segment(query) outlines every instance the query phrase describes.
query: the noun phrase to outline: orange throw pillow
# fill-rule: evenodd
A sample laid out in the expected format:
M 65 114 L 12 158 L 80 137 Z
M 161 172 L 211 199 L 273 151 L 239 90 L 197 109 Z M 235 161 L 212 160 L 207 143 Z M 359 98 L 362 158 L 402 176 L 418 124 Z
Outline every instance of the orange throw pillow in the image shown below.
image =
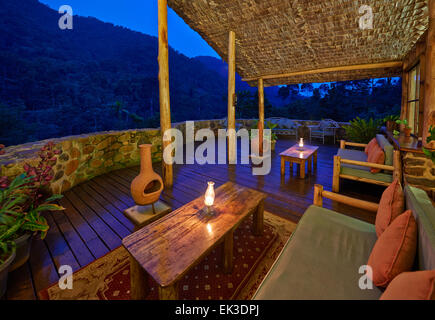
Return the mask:
M 373 138 L 367 145 L 365 148 L 365 152 L 368 156 L 369 153 L 369 149 L 370 150 L 374 147 L 372 146 L 378 145 L 377 140 L 376 138 Z
M 397 178 L 383 193 L 380 201 L 378 210 L 377 212 L 375 224 L 377 236 L 379 237 L 392 222 L 396 218 L 402 213 L 404 212 L 404 194 L 401 186 Z
M 417 225 L 411 210 L 408 210 L 393 221 L 376 241 L 369 258 L 368 265 L 372 268 L 373 274 L 372 280 L 375 285 L 379 287 L 386 287 L 395 277 L 403 272 L 411 271 L 414 263 L 417 245 Z
M 382 166 L 385 162 L 385 153 L 377 144 L 370 149 L 369 150 L 368 157 L 367 161 L 370 163 L 382 164 Z M 371 168 L 371 173 L 379 173 L 381 170 L 382 169 Z
M 390 283 L 385 291 L 379 300 L 435 300 L 435 270 L 430 270 L 428 271 L 406 272 L 399 275 Z

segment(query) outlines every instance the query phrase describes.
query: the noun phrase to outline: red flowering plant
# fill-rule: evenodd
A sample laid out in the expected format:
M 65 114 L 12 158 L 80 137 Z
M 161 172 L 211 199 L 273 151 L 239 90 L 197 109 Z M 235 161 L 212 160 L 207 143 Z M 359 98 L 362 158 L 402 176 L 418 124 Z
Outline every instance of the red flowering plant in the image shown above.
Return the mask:
M 53 178 L 52 169 L 57 160 L 57 155 L 60 154 L 60 150 L 54 150 L 54 143 L 48 143 L 39 152 L 40 161 L 36 167 L 26 164 L 24 167 L 25 173 L 18 176 L 12 181 L 5 177 L 0 177 L 0 263 L 15 250 L 15 240 L 19 237 L 27 233 L 40 233 L 42 239 L 45 237 L 49 228 L 47 221 L 42 215 L 43 212 L 65 210 L 59 205 L 52 203 L 62 198 L 62 195 L 50 195 L 48 186 Z
M 1 144 L 0 145 L 0 155 L 1 155 L 5 154 L 5 150 L 3 149 L 5 149 L 5 145 Z

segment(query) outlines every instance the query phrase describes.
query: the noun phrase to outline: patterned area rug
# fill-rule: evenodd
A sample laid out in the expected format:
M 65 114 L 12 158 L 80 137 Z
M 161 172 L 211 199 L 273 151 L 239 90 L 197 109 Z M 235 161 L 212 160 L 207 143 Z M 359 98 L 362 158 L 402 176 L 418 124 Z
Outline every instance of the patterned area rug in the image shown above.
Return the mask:
M 228 275 L 222 272 L 221 263 L 222 250 L 219 246 L 206 257 L 180 281 L 179 290 L 179 299 L 194 300 L 205 300 L 250 299 L 253 295 L 297 225 L 265 211 L 265 227 L 264 234 L 260 237 L 254 237 L 251 231 L 252 219 L 246 219 L 234 233 L 234 268 L 232 273 Z M 130 270 L 128 254 L 124 248 L 120 247 L 93 262 L 89 265 L 73 273 L 73 290 L 62 290 L 55 284 L 40 292 L 40 298 L 48 300 L 130 300 Z M 151 289 L 148 299 L 157 299 L 157 288 L 152 279 L 149 284 Z

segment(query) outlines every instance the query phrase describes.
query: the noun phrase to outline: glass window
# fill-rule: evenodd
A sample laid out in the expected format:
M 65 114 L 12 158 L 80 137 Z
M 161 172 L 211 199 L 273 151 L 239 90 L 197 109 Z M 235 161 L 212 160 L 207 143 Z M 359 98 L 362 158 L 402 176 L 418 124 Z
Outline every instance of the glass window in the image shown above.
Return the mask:
M 408 113 L 407 117 L 409 125 L 412 129 L 412 133 L 419 136 L 419 128 L 420 106 L 419 102 L 420 92 L 420 65 L 415 66 L 409 73 L 408 95 L 407 108 Z

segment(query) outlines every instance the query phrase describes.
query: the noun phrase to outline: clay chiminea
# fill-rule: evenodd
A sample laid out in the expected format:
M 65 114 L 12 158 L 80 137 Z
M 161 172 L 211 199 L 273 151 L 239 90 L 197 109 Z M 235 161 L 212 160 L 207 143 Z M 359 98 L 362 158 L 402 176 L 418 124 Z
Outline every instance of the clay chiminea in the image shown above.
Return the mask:
M 151 156 L 151 152 L 152 144 L 143 144 L 139 146 L 140 150 L 140 157 L 141 161 L 140 174 L 132 181 L 131 186 L 131 193 L 134 200 L 137 205 L 142 206 L 153 204 L 158 201 L 161 194 L 163 190 L 163 182 L 161 178 L 158 174 L 153 171 Z

